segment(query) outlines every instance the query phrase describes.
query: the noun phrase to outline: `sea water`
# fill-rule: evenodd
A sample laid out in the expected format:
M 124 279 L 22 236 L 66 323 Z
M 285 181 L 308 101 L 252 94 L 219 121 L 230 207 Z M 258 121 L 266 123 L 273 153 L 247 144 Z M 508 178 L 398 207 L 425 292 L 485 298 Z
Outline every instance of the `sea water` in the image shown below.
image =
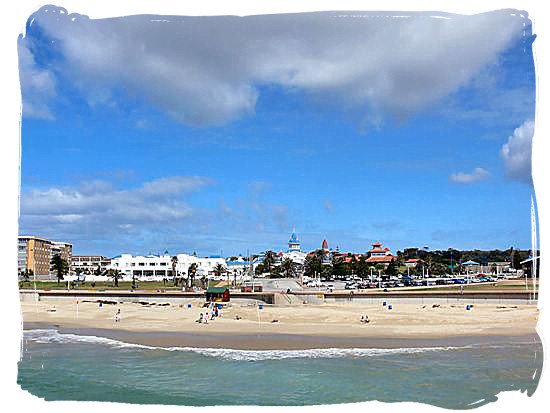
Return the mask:
M 512 340 L 508 343 L 470 345 L 457 347 L 374 349 L 327 349 L 264 351 L 175 347 L 165 348 L 137 345 L 99 337 L 60 333 L 50 328 L 24 331 L 18 378 L 19 386 L 33 394 L 47 400 L 69 400 L 204 406 L 211 405 L 310 405 L 369 401 L 396 402 L 405 401 L 420 402 L 447 408 L 466 409 L 494 401 L 500 391 L 519 390 L 531 396 L 536 389 L 542 366 L 542 345 L 538 339 Z

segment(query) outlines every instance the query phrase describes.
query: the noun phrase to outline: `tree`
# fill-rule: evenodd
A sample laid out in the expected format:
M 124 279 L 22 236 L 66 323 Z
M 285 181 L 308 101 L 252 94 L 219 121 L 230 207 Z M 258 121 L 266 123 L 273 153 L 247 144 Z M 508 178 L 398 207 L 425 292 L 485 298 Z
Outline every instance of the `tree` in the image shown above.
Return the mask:
M 369 267 L 364 256 L 361 256 L 359 260 L 355 265 L 356 273 L 359 277 L 364 278 L 368 277 L 369 275 Z
M 296 266 L 294 262 L 289 258 L 285 258 L 281 264 L 281 270 L 284 275 L 288 278 L 293 277 L 296 275 Z
M 263 262 L 266 272 L 271 272 L 272 267 L 275 263 L 276 258 L 276 254 L 273 251 L 269 250 L 265 252 L 265 254 Z
M 255 269 L 255 273 L 256 275 L 260 275 L 264 273 L 265 271 L 265 265 L 262 263 L 261 263 L 257 265 Z
M 223 264 L 219 263 L 217 263 L 213 270 L 214 274 L 218 277 L 222 276 L 226 271 L 226 268 Z
M 52 269 L 56 274 L 58 283 L 62 280 L 64 279 L 64 275 L 68 272 L 69 267 L 68 264 L 66 260 L 62 258 L 60 254 L 55 254 L 51 261 Z
M 117 287 L 118 287 L 118 280 L 122 278 L 122 274 L 118 269 L 112 270 L 114 269 L 110 269 L 108 272 L 108 276 L 112 278 L 113 278 L 114 286 Z
M 397 265 L 395 261 L 391 261 L 385 271 L 386 274 L 392 276 L 396 275 L 398 274 L 398 270 Z
M 32 269 L 26 269 L 22 274 L 22 275 L 24 282 L 29 282 L 32 275 L 34 275 L 34 273 Z
M 304 263 L 304 275 L 309 276 L 314 276 L 316 273 L 319 274 L 322 272 L 322 268 L 323 266 L 319 255 L 317 254 L 314 254 L 306 256 Z
M 516 250 L 512 250 L 511 258 L 512 264 L 512 268 L 517 270 L 521 269 L 521 257 L 519 251 Z
M 171 259 L 172 272 L 173 278 L 174 286 L 177 286 L 178 282 L 177 276 L 176 265 L 177 267 L 178 260 L 177 256 L 172 256 Z
M 193 283 L 198 269 L 198 264 L 196 263 L 191 263 L 188 269 L 188 275 L 190 283 L 189 287 L 193 287 Z

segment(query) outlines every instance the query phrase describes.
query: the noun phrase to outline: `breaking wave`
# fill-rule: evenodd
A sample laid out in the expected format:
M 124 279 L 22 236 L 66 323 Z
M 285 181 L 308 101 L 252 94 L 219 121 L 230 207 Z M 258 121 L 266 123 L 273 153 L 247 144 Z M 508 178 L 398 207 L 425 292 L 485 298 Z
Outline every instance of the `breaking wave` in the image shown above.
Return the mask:
M 108 338 L 89 335 L 80 335 L 68 333 L 60 333 L 54 329 L 33 329 L 24 331 L 22 339 L 43 344 L 57 343 L 61 344 L 80 343 L 104 345 L 119 349 L 136 349 L 175 352 L 192 352 L 203 356 L 236 361 L 252 361 L 275 360 L 307 358 L 311 359 L 324 358 L 341 358 L 348 357 L 357 358 L 390 355 L 395 354 L 410 354 L 454 350 L 466 347 L 418 347 L 396 348 L 327 348 L 292 350 L 248 350 L 217 348 L 180 347 L 161 347 L 130 343 Z

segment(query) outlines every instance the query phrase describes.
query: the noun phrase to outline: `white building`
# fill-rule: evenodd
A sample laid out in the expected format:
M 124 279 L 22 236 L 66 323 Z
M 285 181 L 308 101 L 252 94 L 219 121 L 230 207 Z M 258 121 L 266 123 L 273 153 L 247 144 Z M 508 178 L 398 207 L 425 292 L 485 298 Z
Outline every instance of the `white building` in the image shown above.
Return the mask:
M 122 280 L 130 280 L 134 277 L 143 281 L 149 281 L 167 279 L 174 277 L 173 270 L 173 261 L 171 255 L 158 255 L 136 256 L 129 254 L 122 254 L 111 259 L 111 263 L 107 267 L 107 269 L 118 270 L 122 273 Z M 178 277 L 187 278 L 189 268 L 192 263 L 196 263 L 198 267 L 196 275 L 197 278 L 205 277 L 209 278 L 213 278 L 215 265 L 220 264 L 226 267 L 225 259 L 218 257 L 199 257 L 187 254 L 179 254 L 176 256 L 175 269 Z

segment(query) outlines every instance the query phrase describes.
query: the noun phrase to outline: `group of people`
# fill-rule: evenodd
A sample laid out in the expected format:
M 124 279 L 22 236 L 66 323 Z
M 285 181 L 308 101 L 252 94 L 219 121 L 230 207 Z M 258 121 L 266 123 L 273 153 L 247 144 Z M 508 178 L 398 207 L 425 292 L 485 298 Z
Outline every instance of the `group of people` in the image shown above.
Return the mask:
M 370 322 L 369 317 L 368 319 L 368 315 L 363 315 L 365 316 L 361 316 L 361 318 L 360 322 L 364 324 L 366 324 Z
M 209 315 L 211 321 L 220 316 L 219 306 L 217 304 L 213 303 L 208 307 L 208 311 L 205 313 L 200 312 L 199 318 L 195 322 L 207 324 L 208 323 Z

